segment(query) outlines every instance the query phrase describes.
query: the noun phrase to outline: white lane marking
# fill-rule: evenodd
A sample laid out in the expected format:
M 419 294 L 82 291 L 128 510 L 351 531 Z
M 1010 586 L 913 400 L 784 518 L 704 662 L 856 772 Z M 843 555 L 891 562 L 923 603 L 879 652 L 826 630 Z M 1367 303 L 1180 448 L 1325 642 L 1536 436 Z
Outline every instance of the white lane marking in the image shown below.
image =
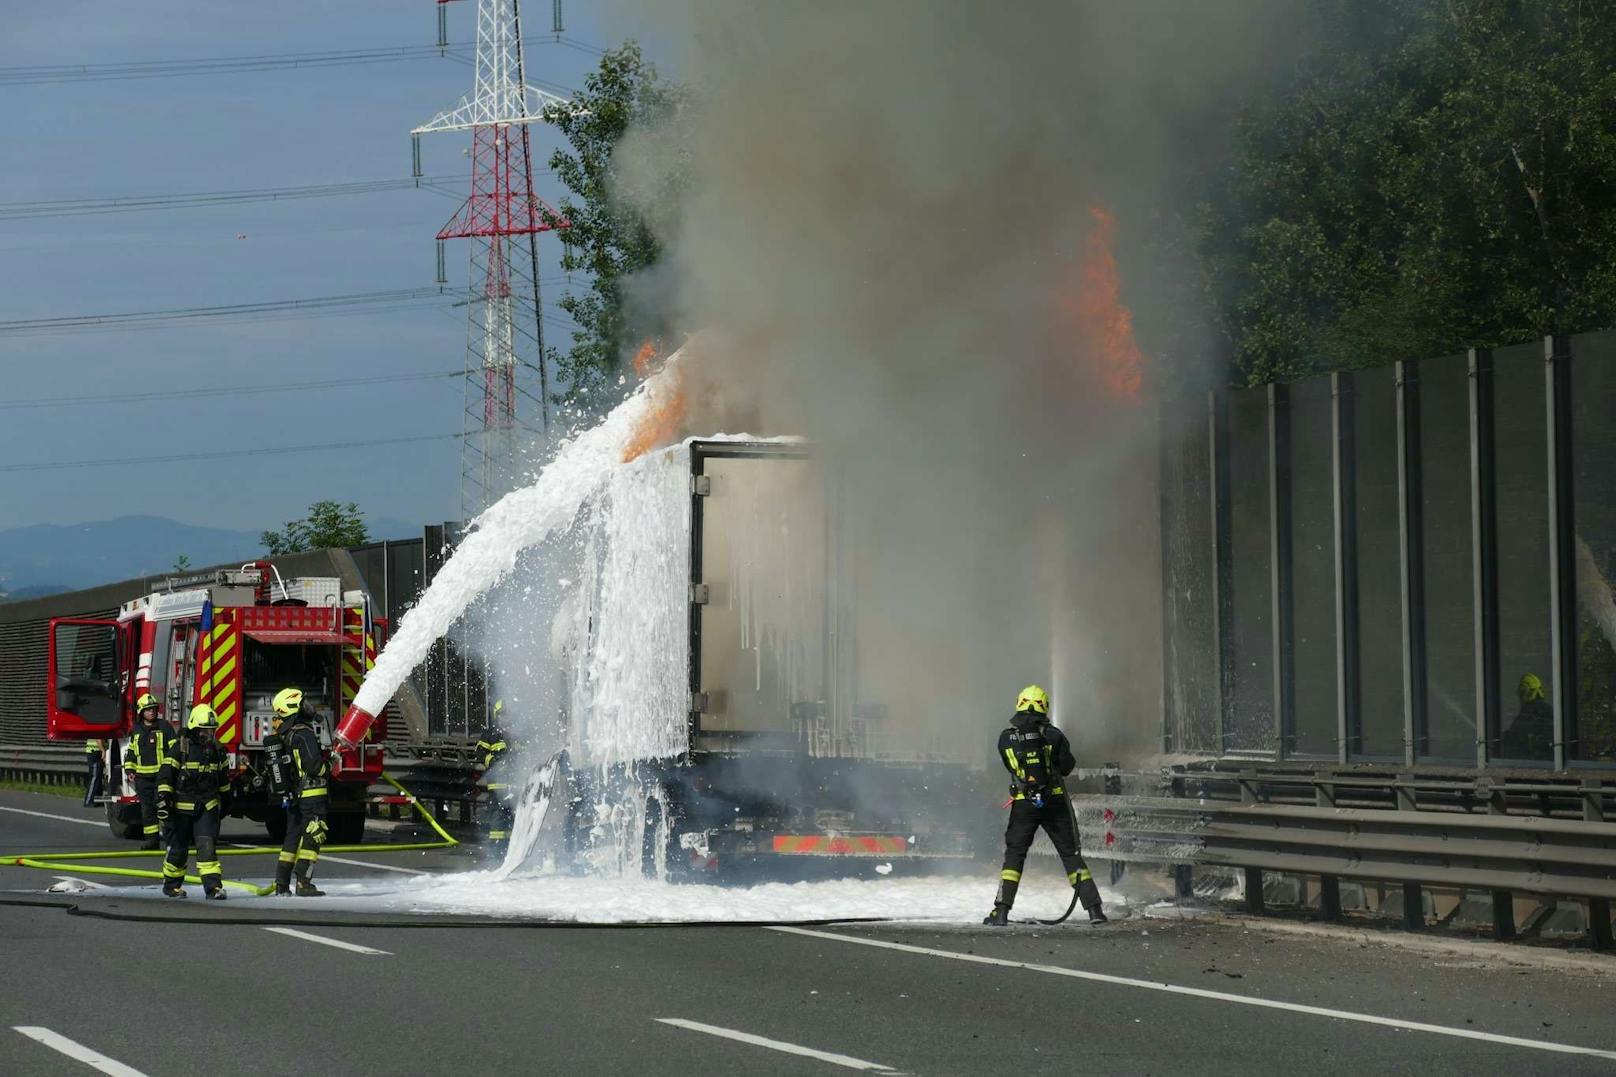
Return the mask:
M 322 853 L 319 859 L 325 861 L 353 866 L 358 866 L 399 873 L 419 875 L 431 874 L 424 870 L 357 860 L 324 854 Z
M 657 1022 L 782 1052 L 811 1058 L 852 1069 L 889 1074 L 898 1072 L 884 1065 L 834 1053 L 821 1051 L 743 1032 L 679 1018 L 656 1018 Z
M 14 1030 L 54 1050 L 113 1077 L 145 1077 L 144 1073 L 97 1052 L 51 1030 L 40 1026 L 13 1026 Z
M 91 820 L 4 806 L 0 806 L 0 811 L 8 812 L 98 827 L 106 826 L 105 820 Z
M 68 875 L 57 875 L 53 877 L 62 881 L 76 883 L 90 889 L 113 889 L 109 885 L 91 881 Z
M 769 930 L 973 963 L 1033 971 L 1103 983 L 1264 1008 L 1287 1011 L 1393 1028 L 1503 1044 L 1557 1053 L 1592 1056 L 1616 1061 L 1616 1050 L 1606 1050 L 1523 1038 L 1268 999 L 1040 964 L 1035 964 L 788 926 L 772 926 Z
M 362 954 L 391 956 L 391 952 L 384 951 L 283 927 L 267 926 L 263 930 L 279 934 Z

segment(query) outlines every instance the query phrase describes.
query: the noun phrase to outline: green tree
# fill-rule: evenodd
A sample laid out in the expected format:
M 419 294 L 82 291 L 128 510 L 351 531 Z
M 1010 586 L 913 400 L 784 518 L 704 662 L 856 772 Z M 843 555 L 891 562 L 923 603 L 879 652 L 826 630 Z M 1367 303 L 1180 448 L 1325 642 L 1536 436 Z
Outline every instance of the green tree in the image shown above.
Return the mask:
M 1240 380 L 1256 383 L 1516 342 L 1552 331 L 1574 332 L 1616 323 L 1616 10 L 1581 0 L 1329 0 L 1321 3 L 1317 48 L 1282 94 L 1247 111 L 1237 132 L 1232 163 L 1216 182 L 1201 215 L 1200 247 L 1208 286 Z
M 548 164 L 571 195 L 562 199 L 550 223 L 564 222 L 562 267 L 569 273 L 587 273 L 587 288 L 564 296 L 558 304 L 577 324 L 569 350 L 547 349 L 570 398 L 585 397 L 614 379 L 625 356 L 648 337 L 668 336 L 670 326 L 652 305 L 632 303 L 625 286 L 630 276 L 657 263 L 663 250 L 642 207 L 669 203 L 684 181 L 675 154 L 654 183 L 656 189 L 626 193 L 615 152 L 630 130 L 670 132 L 686 99 L 684 89 L 661 78 L 633 41 L 605 54 L 569 104 L 546 107 L 545 119 L 560 131 L 571 149 L 557 149 Z
M 178 574 L 187 572 L 193 567 L 188 555 L 182 553 L 176 559 L 172 567 L 172 571 Z
M 270 555 L 281 555 L 305 551 L 353 546 L 365 543 L 369 537 L 362 513 L 354 502 L 343 505 L 331 500 L 323 500 L 312 503 L 305 518 L 288 522 L 281 531 L 263 531 L 260 538 Z

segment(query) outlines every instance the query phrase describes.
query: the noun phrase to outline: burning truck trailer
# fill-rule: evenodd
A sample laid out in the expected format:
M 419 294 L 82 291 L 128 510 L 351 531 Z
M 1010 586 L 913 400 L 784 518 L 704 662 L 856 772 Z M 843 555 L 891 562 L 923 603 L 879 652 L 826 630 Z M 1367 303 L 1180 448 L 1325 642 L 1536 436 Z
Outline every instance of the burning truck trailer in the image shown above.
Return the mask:
M 551 650 L 566 679 L 565 751 L 552 803 L 566 805 L 563 858 L 634 860 L 645 874 L 675 878 L 784 878 L 947 869 L 995 848 L 997 778 L 952 756 L 926 710 L 907 698 L 873 698 L 869 641 L 860 637 L 861 593 L 834 478 L 802 441 L 715 437 L 688 440 L 616 467 L 584 505 L 573 527 L 582 547 L 581 570 L 551 629 Z M 362 737 L 369 716 L 355 708 L 339 727 L 339 738 Z
M 142 827 L 138 799 L 123 770 L 123 750 L 136 722 L 135 699 L 148 692 L 161 701 L 164 714 L 183 728 L 185 715 L 194 704 L 209 703 L 220 716 L 216 739 L 227 751 L 232 785 L 224 803 L 226 814 L 262 823 L 277 843 L 285 836 L 286 816 L 268 786 L 269 753 L 264 742 L 272 731 L 271 697 L 283 687 L 301 688 L 325 746 L 333 746 L 332 721 L 352 701 L 386 634 L 386 621 L 372 616 L 368 593 L 342 590 L 340 579 L 323 577 L 282 578 L 270 562 L 255 562 L 241 567 L 170 579 L 165 589 L 124 602 L 115 619 L 60 618 L 50 621 L 48 642 L 47 735 L 51 740 L 102 740 L 105 770 L 117 791 L 103 798 L 110 828 L 116 837 L 140 838 Z M 372 725 L 366 737 L 333 753 L 329 824 L 333 843 L 351 844 L 363 840 L 366 797 L 370 785 L 381 777 L 385 720 Z

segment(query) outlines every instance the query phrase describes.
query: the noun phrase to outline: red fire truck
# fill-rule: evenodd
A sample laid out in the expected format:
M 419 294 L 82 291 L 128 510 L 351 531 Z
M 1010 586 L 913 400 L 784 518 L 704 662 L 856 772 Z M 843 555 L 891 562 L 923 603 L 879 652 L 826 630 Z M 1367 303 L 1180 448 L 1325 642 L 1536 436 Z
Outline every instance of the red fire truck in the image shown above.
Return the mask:
M 218 740 L 230 755 L 232 786 L 225 812 L 264 823 L 272 840 L 281 840 L 287 824 L 278 799 L 269 795 L 263 741 L 271 732 L 271 699 L 282 687 L 302 688 L 306 707 L 318 715 L 322 740 L 330 748 L 333 723 L 352 702 L 384 636 L 386 623 L 372 616 L 369 596 L 363 591 L 343 591 L 337 577 L 283 578 L 269 561 L 244 566 L 170 580 L 164 589 L 124 603 L 115 619 L 57 618 L 49 622 L 47 732 L 50 740 L 103 741 L 108 795 L 103 797 L 113 834 L 131 839 L 140 836 L 139 810 L 132 786 L 123 778 L 122 753 L 135 720 L 133 702 L 148 691 L 160 701 L 164 718 L 180 728 L 192 705 L 207 702 L 219 715 Z M 367 787 L 381 776 L 385 723 L 358 745 L 340 744 L 333 754 L 330 823 L 332 842 L 353 843 L 363 839 Z

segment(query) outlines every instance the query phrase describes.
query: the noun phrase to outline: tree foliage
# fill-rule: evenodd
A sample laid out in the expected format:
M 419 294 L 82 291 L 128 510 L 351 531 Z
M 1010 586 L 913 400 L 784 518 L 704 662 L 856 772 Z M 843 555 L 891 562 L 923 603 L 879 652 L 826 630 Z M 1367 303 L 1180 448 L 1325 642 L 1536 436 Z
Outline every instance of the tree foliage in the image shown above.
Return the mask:
M 261 539 L 270 555 L 274 556 L 313 550 L 348 547 L 363 544 L 368 540 L 368 532 L 357 504 L 352 502 L 343 505 L 331 500 L 322 500 L 312 503 L 305 518 L 288 522 L 281 531 L 262 531 Z
M 1281 99 L 1255 106 L 1241 119 L 1232 162 L 1216 183 L 1201 216 L 1200 250 L 1212 299 L 1228 339 L 1239 378 L 1255 383 L 1515 342 L 1548 332 L 1574 332 L 1616 323 L 1616 6 L 1581 0 L 1330 0 L 1322 5 L 1317 47 Z
M 683 171 L 677 159 L 662 162 L 652 190 L 625 191 L 623 170 L 616 151 L 630 131 L 667 131 L 685 101 L 684 90 L 660 77 L 655 66 L 644 59 L 637 43 L 630 42 L 605 54 L 568 106 L 548 106 L 544 118 L 561 132 L 571 149 L 557 149 L 548 164 L 572 196 L 563 198 L 551 223 L 566 222 L 562 267 L 569 273 L 587 273 L 587 288 L 563 297 L 558 304 L 578 325 L 569 350 L 549 352 L 569 396 L 577 398 L 602 387 L 615 376 L 623 360 L 645 338 L 667 334 L 664 316 L 653 304 L 634 302 L 628 288 L 629 277 L 657 263 L 663 251 L 643 207 L 670 202 L 682 181 Z

